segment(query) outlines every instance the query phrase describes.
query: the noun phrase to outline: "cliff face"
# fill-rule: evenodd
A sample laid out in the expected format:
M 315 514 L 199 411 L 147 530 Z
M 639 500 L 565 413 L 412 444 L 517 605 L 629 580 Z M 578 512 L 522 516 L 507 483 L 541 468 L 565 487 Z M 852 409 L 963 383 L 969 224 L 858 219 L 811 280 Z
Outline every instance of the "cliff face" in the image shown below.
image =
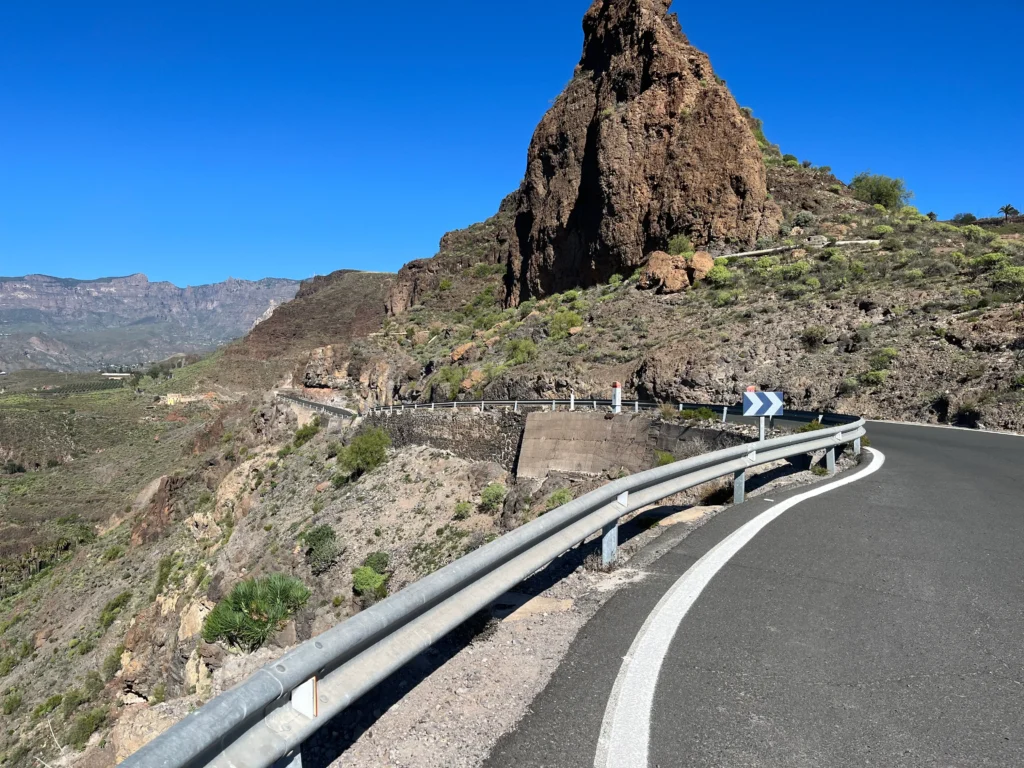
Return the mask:
M 0 279 L 0 368 L 53 367 L 68 369 L 87 369 L 110 363 L 131 363 L 163 358 L 173 353 L 209 350 L 248 332 L 254 323 L 294 296 L 299 286 L 297 280 L 267 279 L 255 282 L 231 279 L 221 283 L 181 289 L 167 282 L 150 282 L 143 274 L 126 277 L 82 281 L 38 275 Z
M 665 249 L 671 236 L 688 234 L 696 245 L 705 247 L 752 246 L 759 236 L 776 234 L 782 212 L 768 197 L 765 169 L 757 142 L 728 89 L 717 80 L 707 56 L 689 44 L 674 14 L 668 14 L 669 0 L 596 0 L 584 18 L 585 47 L 573 79 L 538 126 L 529 149 L 526 175 L 517 195 L 506 282 L 509 303 L 607 279 L 614 273 L 629 272 L 644 263 L 651 252 Z

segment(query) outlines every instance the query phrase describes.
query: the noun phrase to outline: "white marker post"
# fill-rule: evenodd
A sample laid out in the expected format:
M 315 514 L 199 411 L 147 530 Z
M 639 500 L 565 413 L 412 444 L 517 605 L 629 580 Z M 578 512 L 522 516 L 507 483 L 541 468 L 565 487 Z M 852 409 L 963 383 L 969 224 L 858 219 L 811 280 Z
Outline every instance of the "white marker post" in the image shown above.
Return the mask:
M 613 382 L 612 399 L 612 409 L 613 413 L 617 414 L 621 413 L 621 382 Z

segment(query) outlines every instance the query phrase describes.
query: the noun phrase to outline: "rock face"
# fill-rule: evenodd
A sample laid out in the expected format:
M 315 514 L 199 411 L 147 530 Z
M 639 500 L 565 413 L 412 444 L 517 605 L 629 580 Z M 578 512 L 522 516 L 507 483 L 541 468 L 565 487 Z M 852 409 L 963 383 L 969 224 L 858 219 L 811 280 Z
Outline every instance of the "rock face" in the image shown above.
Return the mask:
M 573 79 L 540 123 L 530 145 L 525 178 L 516 196 L 506 284 L 508 303 L 605 280 L 613 274 L 632 272 L 654 251 L 665 250 L 671 237 L 686 233 L 697 246 L 752 246 L 760 235 L 776 234 L 782 211 L 768 198 L 762 155 L 751 129 L 725 85 L 717 80 L 708 57 L 688 43 L 674 14 L 667 13 L 671 0 L 596 0 L 584 18 L 585 47 Z

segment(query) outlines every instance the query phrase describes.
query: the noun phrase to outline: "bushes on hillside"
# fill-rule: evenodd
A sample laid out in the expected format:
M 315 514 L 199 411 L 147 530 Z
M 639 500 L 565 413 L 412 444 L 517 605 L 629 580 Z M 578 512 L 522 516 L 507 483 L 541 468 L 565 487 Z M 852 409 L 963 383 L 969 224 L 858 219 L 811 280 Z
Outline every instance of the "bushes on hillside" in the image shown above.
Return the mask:
M 353 591 L 365 607 L 387 596 L 387 576 L 377 571 L 372 566 L 364 565 L 353 570 Z
M 299 579 L 281 574 L 272 574 L 266 576 L 244 581 L 236 585 L 228 596 L 218 603 L 205 620 L 202 631 L 204 640 L 210 643 L 222 641 L 249 652 L 257 650 L 298 610 L 305 604 L 311 592 Z
M 313 418 L 310 422 L 296 431 L 293 443 L 295 448 L 300 448 L 318 434 L 321 424 L 318 416 Z
M 866 171 L 856 175 L 849 185 L 855 198 L 868 204 L 884 206 L 887 210 L 899 210 L 913 197 L 913 193 L 907 188 L 903 179 L 893 178 Z
M 391 444 L 390 438 L 384 430 L 377 428 L 366 431 L 354 438 L 349 445 L 338 454 L 338 465 L 354 479 L 382 465 L 387 460 L 387 450 Z
M 497 483 L 492 483 L 482 490 L 481 497 L 480 508 L 483 512 L 492 513 L 497 511 L 504 501 L 507 491 L 504 485 Z
M 582 317 L 574 311 L 568 310 L 563 310 L 555 313 L 552 318 L 549 324 L 549 334 L 552 339 L 563 339 L 568 337 L 572 328 L 582 326 L 583 322 Z
M 339 546 L 335 530 L 327 524 L 321 524 L 305 532 L 300 538 L 301 542 L 306 546 L 306 559 L 314 575 L 321 575 L 330 569 L 343 551 L 343 547 Z
M 522 365 L 529 362 L 535 358 L 537 354 L 537 346 L 531 339 L 516 339 L 509 341 L 506 345 L 507 361 L 513 366 Z

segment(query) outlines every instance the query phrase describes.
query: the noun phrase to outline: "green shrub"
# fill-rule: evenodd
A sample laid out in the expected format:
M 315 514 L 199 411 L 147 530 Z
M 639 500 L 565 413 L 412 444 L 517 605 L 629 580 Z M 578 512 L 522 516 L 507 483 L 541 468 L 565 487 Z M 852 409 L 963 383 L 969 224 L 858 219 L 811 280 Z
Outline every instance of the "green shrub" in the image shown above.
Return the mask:
M 537 346 L 531 339 L 516 339 L 509 341 L 506 345 L 506 353 L 508 362 L 513 366 L 522 365 L 529 362 L 535 358 L 537 354 Z
M 6 716 L 12 714 L 21 707 L 23 700 L 22 694 L 18 690 L 14 690 L 7 693 L 3 700 L 3 712 Z
M 472 512 L 472 505 L 466 501 L 461 501 L 456 504 L 455 507 L 453 519 L 459 521 L 464 520 L 469 518 Z
M 49 714 L 55 710 L 61 705 L 64 697 L 60 694 L 54 694 L 35 707 L 32 714 L 33 718 L 38 719 L 43 717 Z
M 972 224 L 960 228 L 960 231 L 968 241 L 978 243 L 989 243 L 996 239 L 999 235 Z
M 283 459 L 294 453 L 294 446 L 290 443 L 282 447 L 276 454 L 278 458 Z
M 97 707 L 77 716 L 67 732 L 67 741 L 78 750 L 84 748 L 90 737 L 105 724 L 108 714 L 106 707 Z
M 482 490 L 481 496 L 480 509 L 487 513 L 492 513 L 497 511 L 501 506 L 508 491 L 503 484 L 493 483 Z
M 439 284 L 439 290 L 446 292 L 451 290 L 453 286 L 453 281 L 449 278 L 446 277 L 441 280 Z
M 105 630 L 111 626 L 125 606 L 130 602 L 132 595 L 131 591 L 125 591 L 108 602 L 104 607 L 101 612 L 99 620 L 100 626 Z
M 153 687 L 151 694 L 148 700 L 149 705 L 153 705 L 163 703 L 166 699 L 167 692 L 165 683 L 161 682 Z
M 203 626 L 203 639 L 210 643 L 222 640 L 243 650 L 255 651 L 297 611 L 305 604 L 311 593 L 299 579 L 281 574 L 272 574 L 267 576 L 240 582 L 208 615 Z
M 827 336 L 828 331 L 824 326 L 818 325 L 814 325 L 804 329 L 801 334 L 801 340 L 804 346 L 809 350 L 817 350 L 822 346 Z
M 561 310 L 554 314 L 549 323 L 549 334 L 551 338 L 556 340 L 568 337 L 572 328 L 582 326 L 583 320 L 581 316 L 575 312 L 570 310 Z
M 716 418 L 715 412 L 706 406 L 695 409 L 688 409 L 680 412 L 679 417 L 684 420 L 694 421 L 695 420 L 712 420 Z
M 379 551 L 368 554 L 361 565 L 371 568 L 378 573 L 383 574 L 387 572 L 390 562 L 390 556 L 387 552 Z
M 310 422 L 296 431 L 293 443 L 296 448 L 302 447 L 320 432 L 320 421 L 319 417 L 314 417 Z
M 917 281 L 924 278 L 924 272 L 920 269 L 908 269 L 902 272 L 902 279 L 909 281 Z
M 868 386 L 880 386 L 885 382 L 888 376 L 888 371 L 884 370 L 873 370 L 861 374 L 859 378 L 861 383 Z
M 353 570 L 353 592 L 366 603 L 381 599 L 387 596 L 387 577 L 368 566 L 362 566 Z
M 381 466 L 387 460 L 387 450 L 391 444 L 390 438 L 384 430 L 377 428 L 366 431 L 354 438 L 349 445 L 338 455 L 338 461 L 341 467 L 352 477 L 358 477 Z
M 898 350 L 892 347 L 885 347 L 874 352 L 869 358 L 869 363 L 873 371 L 878 371 L 887 370 L 898 356 Z
M 865 171 L 855 176 L 849 185 L 855 198 L 868 204 L 879 205 L 892 210 L 897 210 L 903 207 L 913 197 L 913 193 L 907 189 L 903 179 L 893 178 L 875 174 Z
M 708 273 L 705 278 L 706 282 L 715 287 L 723 287 L 729 285 L 733 279 L 733 273 L 725 266 L 717 263 Z
M 174 563 L 174 559 L 172 555 L 166 555 L 158 562 L 157 577 L 151 597 L 154 600 L 165 588 Z
M 102 679 L 106 682 L 114 678 L 121 666 L 121 657 L 125 649 L 122 643 L 113 649 L 104 659 L 101 666 Z
M 337 473 L 333 475 L 331 480 L 332 486 L 335 490 L 339 489 L 345 485 L 349 481 L 349 477 L 342 473 Z
M 124 548 L 117 545 L 112 545 L 105 550 L 100 558 L 105 562 L 111 562 L 120 558 L 124 553 Z
M 668 451 L 656 450 L 655 453 L 655 466 L 658 467 L 665 466 L 673 463 L 677 460 L 674 455 Z
M 975 257 L 969 260 L 969 264 L 973 269 L 981 271 L 989 271 L 1006 265 L 1008 261 L 1008 256 L 1002 253 L 994 252 Z
M 94 700 L 103 690 L 105 684 L 99 672 L 95 670 L 91 670 L 84 676 L 83 691 L 87 700 Z
M 806 433 L 813 432 L 825 429 L 824 424 L 817 420 L 814 420 L 799 427 L 795 432 L 798 433 Z
M 567 488 L 561 488 L 552 493 L 548 498 L 545 507 L 545 511 L 550 511 L 566 504 L 573 500 L 573 495 L 571 490 Z
M 992 275 L 992 279 L 993 285 L 999 288 L 1016 291 L 1024 290 L 1024 266 L 1004 266 Z
M 771 277 L 786 281 L 795 281 L 803 278 L 811 271 L 811 263 L 802 260 L 794 263 L 780 266 L 771 270 Z
M 680 234 L 670 238 L 668 245 L 668 253 L 671 255 L 683 255 L 693 252 L 692 244 L 690 238 L 684 235 Z
M 332 567 L 341 553 L 341 549 L 338 544 L 335 530 L 330 525 L 322 524 L 310 529 L 299 538 L 306 547 L 305 557 L 314 575 L 321 575 Z
M 838 387 L 838 393 L 840 396 L 853 394 L 859 389 L 859 382 L 853 378 L 845 378 Z
M 622 284 L 624 280 L 623 276 L 620 274 L 613 274 L 609 279 L 608 284 L 612 286 L 617 286 Z
M 335 459 L 337 456 L 343 448 L 342 444 L 338 441 L 330 441 L 327 446 L 326 459 Z
M 874 228 L 874 232 L 877 236 L 882 237 L 893 234 L 895 232 L 894 228 L 888 225 L 879 225 Z
M 793 217 L 793 225 L 800 227 L 807 227 L 811 225 L 815 222 L 815 216 L 809 211 L 801 210 Z
M 956 213 L 952 219 L 953 223 L 959 226 L 968 225 L 977 222 L 977 218 L 974 214 L 967 212 L 964 213 Z

